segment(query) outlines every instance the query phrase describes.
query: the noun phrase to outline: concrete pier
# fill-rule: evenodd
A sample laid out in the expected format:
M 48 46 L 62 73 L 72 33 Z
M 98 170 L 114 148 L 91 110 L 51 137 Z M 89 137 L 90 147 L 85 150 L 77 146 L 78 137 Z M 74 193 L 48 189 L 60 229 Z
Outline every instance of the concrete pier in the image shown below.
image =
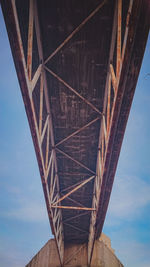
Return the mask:
M 116 256 L 113 249 L 111 247 L 111 241 L 106 235 L 102 234 L 99 240 L 98 239 L 95 243 L 92 260 L 91 265 L 91 267 L 123 267 L 122 263 L 119 260 Z M 60 267 L 60 263 L 59 258 L 54 239 L 50 239 L 45 245 L 33 258 L 26 266 L 27 267 Z M 70 244 L 65 247 L 64 267 L 87 267 L 87 244 L 78 245 L 73 244 L 73 245 Z

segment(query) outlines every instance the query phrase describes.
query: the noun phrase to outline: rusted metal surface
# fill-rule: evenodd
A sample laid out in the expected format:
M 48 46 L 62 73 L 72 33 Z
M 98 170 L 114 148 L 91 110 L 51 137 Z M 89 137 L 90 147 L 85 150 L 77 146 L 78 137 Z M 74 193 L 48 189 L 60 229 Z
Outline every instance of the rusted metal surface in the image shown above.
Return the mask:
M 99 117 L 95 119 L 85 125 L 70 135 L 65 138 L 59 142 L 60 143 L 55 144 L 55 147 L 59 146 L 61 144 L 66 141 L 70 138 L 74 136 L 75 135 L 76 135 L 92 124 L 101 118 L 99 118 Z
M 76 95 L 80 98 L 94 110 L 99 114 L 102 115 L 102 113 L 91 103 L 85 98 L 80 94 L 73 88 L 60 77 L 55 73 L 51 70 L 45 66 L 45 69 L 51 74 L 60 82 L 65 86 Z
M 116 92 L 116 88 L 117 90 L 116 85 L 117 81 L 116 78 L 113 66 L 114 65 L 110 64 L 110 68 L 111 80 L 113 87 L 114 91 L 114 95 Z
M 61 214 L 57 208 L 54 214 L 51 207 L 51 199 L 53 195 L 50 195 L 48 186 L 47 179 L 51 165 L 53 170 L 57 169 L 55 155 L 53 152 L 49 153 L 49 134 L 51 128 L 51 142 L 54 146 L 52 132 L 52 123 L 49 119 L 50 115 L 50 109 L 48 109 L 47 114 L 48 114 L 42 132 L 42 118 L 41 119 L 41 124 L 38 129 L 38 121 L 36 117 L 35 104 L 33 99 L 32 92 L 36 85 L 40 76 L 41 82 L 41 92 L 40 97 L 43 98 L 43 88 L 46 89 L 43 83 L 44 78 L 43 76 L 42 67 L 41 63 L 38 67 L 34 75 L 33 79 L 31 79 L 32 59 L 32 53 L 33 25 L 33 21 L 35 17 L 33 19 L 33 6 L 34 6 L 34 11 L 36 11 L 36 8 L 33 4 L 33 0 L 30 0 L 30 7 L 32 10 L 29 10 L 29 18 L 28 41 L 28 47 L 27 64 L 26 66 L 22 42 L 21 37 L 17 12 L 14 0 L 7 2 L 10 17 L 12 25 L 12 33 L 15 34 L 16 39 L 15 42 L 11 40 L 15 55 L 14 55 L 16 66 L 20 80 L 22 92 L 29 121 L 31 129 L 33 139 L 35 146 L 42 180 L 48 212 L 50 219 L 52 230 L 54 234 L 60 258 L 61 264 L 63 264 L 63 232 L 62 228 L 63 228 L 60 218 Z M 53 184 L 53 192 L 55 185 L 59 188 L 58 176 L 53 173 L 50 173 L 50 179 Z M 45 136 L 47 134 L 46 155 L 46 161 L 44 158 L 44 152 L 42 148 L 42 143 Z M 40 99 L 40 112 L 42 116 L 42 99 Z M 50 156 L 49 163 L 50 161 L 49 169 L 47 168 L 48 158 Z M 47 97 L 45 92 L 44 96 Z M 48 153 L 51 154 L 48 157 Z M 9 37 L 12 38 L 12 36 Z
M 32 53 L 33 37 L 33 17 L 34 19 L 33 12 L 33 0 L 31 2 L 30 0 L 29 16 L 29 22 L 28 37 L 28 48 L 27 63 L 27 68 L 29 79 L 30 81 L 32 77 Z
M 67 206 L 63 206 L 55 205 L 51 205 L 52 208 L 63 209 L 79 210 L 91 211 L 95 211 L 96 209 L 93 208 L 83 207 Z
M 128 22 L 125 28 L 123 47 L 122 54 L 122 62 L 119 80 L 117 82 L 117 95 L 116 95 L 114 107 L 112 115 L 109 135 L 109 139 L 107 147 L 108 155 L 106 155 L 105 162 L 106 167 L 103 176 L 104 181 L 102 185 L 102 193 L 100 198 L 99 207 L 97 214 L 97 225 L 96 238 L 100 235 L 104 221 L 106 213 L 103 211 L 108 209 L 107 208 L 111 191 L 119 155 L 123 138 L 128 117 L 134 93 L 141 64 L 143 56 L 149 29 L 150 22 L 149 18 L 150 10 L 150 6 L 148 1 L 131 1 L 129 3 L 129 7 L 127 17 Z M 137 56 L 137 50 L 139 54 L 140 52 L 140 56 Z M 130 14 L 130 19 L 129 21 L 128 14 Z M 115 157 L 115 161 L 111 160 Z M 140 37 L 143 36 L 143 39 Z
M 121 37 L 122 33 L 121 29 L 122 25 L 122 0 L 118 0 L 118 14 L 117 19 L 118 23 L 117 32 L 117 52 L 116 67 L 116 76 L 118 80 L 119 78 L 120 71 L 121 61 L 121 56 L 122 52 L 121 49 L 122 51 L 121 46 Z
M 131 0 L 124 1 L 120 0 L 98 1 L 85 0 L 79 1 L 57 0 L 54 4 L 47 0 L 37 0 L 24 1 L 2 0 L 2 6 L 13 55 L 33 139 L 41 176 L 45 198 L 52 231 L 54 235 L 61 263 L 63 266 L 64 250 L 64 245 L 70 242 L 87 243 L 88 247 L 88 262 L 90 266 L 95 239 L 99 237 L 104 222 L 124 133 L 143 55 L 149 28 L 149 5 L 148 0 Z
M 95 174 L 95 172 L 94 172 L 86 166 L 80 162 L 69 155 L 61 150 L 57 148 L 55 149 L 62 154 L 67 158 L 74 162 L 78 165 L 79 165 L 88 171 L 93 174 Z
M 97 13 L 103 6 L 106 2 L 106 0 L 103 1 L 103 2 L 99 4 L 97 8 L 84 20 L 82 22 L 71 34 L 67 37 L 63 43 L 59 46 L 58 47 L 45 61 L 44 63 L 46 64 L 51 58 L 55 56 L 55 54 L 59 52 L 67 42 L 69 42 L 70 39 L 80 30 L 81 30 L 82 27 Z
M 45 103 L 47 111 L 47 117 L 43 130 L 41 137 L 41 144 L 42 142 L 45 134 L 46 128 L 48 128 L 47 133 L 46 147 L 45 150 L 46 156 L 45 163 L 45 167 L 47 167 L 46 172 L 46 180 L 48 189 L 48 193 L 50 200 L 48 204 L 50 207 L 52 215 L 52 220 L 55 238 L 61 265 L 63 264 L 64 252 L 63 230 L 62 217 L 62 213 L 56 208 L 54 212 L 52 209 L 51 204 L 54 200 L 54 198 L 60 198 L 59 191 L 59 184 L 58 171 L 56 155 L 55 151 L 51 150 L 51 156 L 50 154 L 49 164 L 50 162 L 52 163 L 48 165 L 48 156 L 50 148 L 49 145 L 51 140 L 51 144 L 52 148 L 55 145 L 53 129 L 52 117 L 50 105 L 49 101 L 48 88 L 47 81 L 44 69 L 43 67 L 42 72 L 44 84 L 45 102 Z M 37 8 L 36 1 L 34 1 L 35 19 L 35 26 L 37 42 L 39 55 L 41 60 L 39 61 L 43 62 L 44 61 L 43 54 L 43 50 L 41 40 L 41 35 L 40 30 L 38 13 Z M 55 196 L 55 189 L 57 193 Z M 50 139 L 49 137 L 50 134 Z
M 117 128 L 120 123 L 118 121 L 121 113 L 121 109 L 125 109 L 126 118 L 121 123 L 121 127 L 125 130 L 125 127 L 133 97 L 135 86 L 132 89 L 132 93 L 128 99 L 128 110 L 123 102 L 126 92 L 128 89 L 126 86 L 130 69 L 131 59 L 132 54 L 134 54 L 134 48 L 138 45 L 134 42 L 136 33 L 135 30 L 139 22 L 140 10 L 142 3 L 141 1 L 134 2 L 130 0 L 127 15 L 130 11 L 130 21 L 128 21 L 130 30 L 126 27 L 124 31 L 123 54 L 121 50 L 121 33 L 122 23 L 121 19 L 122 7 L 122 2 L 118 0 L 117 10 L 118 22 L 116 26 L 117 30 L 116 29 L 117 34 L 116 61 L 115 61 L 113 56 L 114 63 L 116 62 L 116 76 L 113 67 L 113 61 L 111 61 L 110 67 L 108 73 L 108 89 L 107 86 L 105 90 L 106 98 L 105 105 L 103 110 L 103 114 L 107 114 L 106 119 L 110 119 L 107 122 L 107 134 L 106 131 L 105 125 L 101 123 L 100 135 L 99 148 L 99 158 L 97 162 L 97 168 L 101 167 L 100 168 L 100 174 L 98 174 L 98 168 L 96 173 L 99 178 L 101 184 L 99 187 L 97 199 L 97 203 L 96 204 L 93 197 L 93 205 L 97 210 L 96 217 L 93 213 L 93 218 L 91 215 L 91 221 L 89 238 L 88 249 L 88 264 L 90 265 L 92 257 L 93 248 L 94 244 L 94 240 L 99 236 L 102 230 L 102 227 L 104 220 L 101 219 L 105 217 L 108 203 L 109 199 L 118 159 L 124 133 L 125 132 Z M 114 94 L 110 96 L 110 83 L 111 81 L 114 90 Z M 147 17 L 147 34 L 148 32 L 148 15 Z M 112 104 L 111 111 L 110 110 L 110 99 Z M 116 138 L 119 130 L 119 139 Z M 94 188 L 96 193 L 97 184 Z M 114 159 L 113 154 L 115 154 L 115 162 Z M 111 172 L 111 180 L 109 176 Z M 128 20 L 128 14 L 126 19 Z M 115 167 L 112 168 L 113 164 Z M 141 64 L 139 61 L 139 66 Z M 114 42 L 113 37 L 112 40 Z
M 44 89 L 43 80 L 43 76 L 41 76 L 40 83 L 40 103 L 39 118 L 39 134 L 41 137 L 42 127 L 42 121 L 43 107 L 43 93 Z
M 91 176 L 91 177 L 82 182 L 77 186 L 62 197 L 52 204 L 55 205 L 58 203 L 59 203 L 67 197 L 69 196 L 80 188 L 84 185 L 89 182 L 93 179 L 95 178 L 95 176 Z
M 84 212 L 78 215 L 76 215 L 65 220 L 63 220 L 64 223 L 68 221 L 70 221 L 82 216 L 87 216 L 85 215 L 89 214 L 90 211 L 85 211 L 87 212 Z

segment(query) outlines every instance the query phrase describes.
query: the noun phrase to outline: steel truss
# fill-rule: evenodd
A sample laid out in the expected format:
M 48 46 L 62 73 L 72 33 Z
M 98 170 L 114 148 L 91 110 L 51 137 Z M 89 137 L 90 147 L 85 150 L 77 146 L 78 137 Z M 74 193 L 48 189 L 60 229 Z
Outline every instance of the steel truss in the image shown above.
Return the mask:
M 76 202 L 69 196 L 74 192 L 95 178 L 95 172 L 62 151 L 57 147 L 61 144 L 82 131 L 94 123 L 101 118 L 102 114 L 95 106 L 83 97 L 74 89 L 70 86 L 57 75 L 47 68 L 45 64 L 80 30 L 104 5 L 105 1 L 98 6 L 77 28 L 53 53 L 44 63 L 39 22 L 36 0 L 29 0 L 29 19 L 28 30 L 27 53 L 27 62 L 26 62 L 23 48 L 23 44 L 19 22 L 16 5 L 14 0 L 10 0 L 8 5 L 12 13 L 11 15 L 13 20 L 12 26 L 15 33 L 17 46 L 17 53 L 14 59 L 19 59 L 22 71 L 18 70 L 20 80 L 24 80 L 24 84 L 21 84 L 24 100 L 34 142 L 41 174 L 42 182 L 49 216 L 53 234 L 54 234 L 57 247 L 61 264 L 63 266 L 64 253 L 63 223 L 68 225 L 75 228 L 75 227 L 68 223 L 67 220 L 63 222 L 62 217 L 61 209 L 70 209 L 83 211 L 83 214 L 69 218 L 69 222 L 75 217 L 85 215 L 85 212 L 91 212 L 96 210 L 92 207 L 85 207 L 76 201 L 77 206 L 66 206 L 58 205 L 63 199 L 68 198 L 73 202 Z M 57 144 L 55 144 L 54 137 L 51 110 L 49 102 L 48 91 L 46 76 L 46 71 L 49 72 L 75 94 L 79 97 L 93 109 L 97 112 L 97 118 L 88 123 L 61 141 Z M 74 187 L 70 192 L 70 187 L 65 189 L 69 192 L 62 196 L 60 196 L 58 170 L 57 165 L 56 150 L 75 162 L 94 175 L 84 180 L 73 186 Z M 34 27 L 35 27 L 40 63 L 32 78 L 33 44 Z M 40 89 L 39 118 L 36 117 L 35 105 L 33 95 L 38 81 L 40 81 Z M 47 116 L 45 121 L 43 124 L 43 120 L 44 98 L 46 104 Z M 45 154 L 44 156 L 42 146 L 45 136 L 46 138 L 46 147 Z M 82 229 L 78 228 L 82 232 L 89 234 Z M 50 152 L 49 148 L 51 143 L 52 148 Z M 16 69 L 18 67 L 16 61 Z
M 56 201 L 60 198 L 59 191 L 59 182 L 57 166 L 56 153 L 55 149 L 49 151 L 50 142 L 53 148 L 55 146 L 52 122 L 51 115 L 51 111 L 48 98 L 48 93 L 46 77 L 45 72 L 43 65 L 43 54 L 41 41 L 40 36 L 40 32 L 37 9 L 36 1 L 32 0 L 29 1 L 29 21 L 28 32 L 27 55 L 27 62 L 26 64 L 25 56 L 23 48 L 23 41 L 22 41 L 16 5 L 14 0 L 9 0 L 7 3 L 7 7 L 9 10 L 9 15 L 12 22 L 10 26 L 11 30 L 15 37 L 15 50 L 14 48 L 16 69 L 17 69 L 25 105 L 33 139 L 36 151 L 43 187 L 49 216 L 52 230 L 53 234 L 54 234 L 59 256 L 61 264 L 63 266 L 64 249 L 63 230 L 62 217 L 61 210 L 57 208 L 53 209 L 51 205 L 54 200 L 54 196 Z M 35 26 L 38 49 L 41 65 L 40 63 L 33 77 L 32 76 L 32 68 L 33 46 L 33 30 L 34 26 Z M 36 85 L 39 80 L 40 82 L 40 104 L 39 117 L 37 120 L 35 109 L 35 104 L 33 98 L 33 94 L 36 89 Z M 47 116 L 45 122 L 43 122 L 44 97 L 45 99 Z M 43 141 L 46 136 L 46 148 L 44 152 L 42 148 Z M 57 194 L 54 194 L 56 190 Z
M 103 120 L 101 124 L 99 138 L 98 153 L 97 160 L 96 175 L 94 187 L 94 194 L 93 200 L 92 207 L 96 209 L 96 215 L 94 211 L 91 214 L 91 218 L 89 235 L 88 248 L 88 267 L 91 263 L 95 239 L 98 238 L 101 232 L 104 221 L 111 191 L 113 180 L 110 181 L 111 186 L 108 188 L 105 187 L 108 186 L 107 180 L 109 179 L 108 174 L 109 166 L 111 159 L 111 155 L 113 147 L 113 143 L 117 129 L 117 126 L 119 118 L 119 114 L 124 96 L 127 73 L 129 69 L 129 63 L 134 42 L 136 25 L 137 23 L 141 5 L 141 1 L 130 0 L 129 3 L 126 19 L 126 23 L 124 26 L 122 22 L 123 4 L 123 0 L 117 0 L 115 7 L 114 19 L 112 33 L 112 38 L 111 42 L 109 59 L 107 75 L 105 89 L 104 104 L 103 109 Z M 105 191 L 109 192 L 109 196 L 106 201 L 104 197 Z M 117 158 L 112 176 L 114 178 L 117 162 Z M 130 106 L 132 102 L 133 93 L 130 102 Z M 100 224 L 100 216 L 102 221 Z M 103 208 L 102 212 L 99 211 Z M 114 56 L 116 57 L 114 61 Z M 119 158 L 119 148 L 118 155 Z M 102 218 L 102 213 L 104 218 Z M 131 31 L 130 26 L 132 29 Z M 123 139 L 123 133 L 122 136 Z M 120 145 L 121 148 L 121 142 Z
M 68 84 L 59 76 L 51 70 L 46 66 L 44 66 L 45 70 L 48 72 L 67 88 L 75 94 L 86 103 L 94 110 L 95 110 L 102 120 L 101 121 L 100 133 L 98 149 L 97 162 L 96 172 L 94 184 L 93 200 L 92 204 L 92 208 L 88 208 L 91 212 L 91 218 L 89 234 L 88 249 L 88 266 L 91 262 L 92 254 L 95 238 L 96 229 L 95 229 L 99 204 L 101 189 L 106 162 L 106 159 L 109 152 L 108 149 L 108 145 L 111 134 L 115 111 L 117 105 L 118 95 L 118 88 L 121 74 L 122 62 L 123 62 L 126 45 L 128 34 L 128 27 L 130 15 L 132 10 L 133 0 L 130 0 L 128 12 L 127 14 L 126 25 L 124 36 L 123 46 L 121 45 L 122 29 L 122 0 L 117 0 L 115 10 L 111 44 L 109 60 L 108 72 L 106 80 L 105 95 L 105 100 L 102 114 L 100 111 Z M 45 62 L 45 64 L 65 45 L 67 41 L 71 39 L 74 34 L 80 29 L 78 27 L 72 35 L 71 35 L 50 55 Z M 74 161 L 81 166 L 93 173 L 93 171 L 74 159 L 69 155 L 57 148 L 56 149 L 65 156 Z M 53 207 L 80 187 L 78 186 L 69 192 L 54 203 Z M 70 138 L 84 129 L 86 126 L 80 129 L 73 134 L 61 141 L 56 145 L 57 147 L 62 143 L 66 141 Z M 116 55 L 116 68 L 115 70 L 113 64 L 114 52 Z M 70 209 L 72 207 L 58 206 L 55 207 L 60 208 Z M 87 210 L 87 208 L 80 207 L 80 209 L 84 209 Z M 116 45 L 116 52 L 115 49 L 115 43 Z M 85 181 L 86 183 L 90 178 Z M 75 210 L 78 207 L 74 207 Z
M 61 265 L 63 265 L 64 257 L 64 248 L 63 223 L 79 230 L 85 234 L 89 233 L 68 223 L 75 218 L 91 213 L 91 217 L 88 242 L 88 261 L 89 267 L 91 262 L 94 243 L 96 236 L 96 227 L 101 191 L 104 175 L 106 169 L 108 157 L 110 157 L 109 144 L 114 133 L 113 131 L 117 124 L 116 115 L 116 110 L 119 106 L 118 103 L 123 96 L 119 91 L 120 79 L 122 72 L 122 66 L 126 51 L 126 46 L 128 38 L 129 28 L 128 28 L 134 0 L 130 0 L 124 33 L 123 45 L 121 45 L 122 29 L 122 0 L 117 0 L 115 9 L 109 60 L 105 90 L 104 107 L 102 113 L 91 103 L 81 95 L 48 67 L 46 65 L 64 46 L 104 5 L 107 1 L 105 0 L 88 16 L 44 62 L 41 38 L 36 0 L 30 0 L 29 15 L 28 40 L 27 47 L 27 62 L 26 64 L 21 36 L 16 6 L 14 0 L 9 0 L 8 7 L 9 5 L 11 19 L 14 23 L 10 26 L 16 37 L 16 55 L 16 65 L 21 86 L 26 109 L 39 165 L 46 202 L 52 230 L 54 235 L 60 259 Z M 53 126 L 51 112 L 51 108 L 49 103 L 48 90 L 46 76 L 46 72 L 53 76 L 69 90 L 79 97 L 84 102 L 97 112 L 97 118 L 88 123 L 73 133 L 56 144 L 54 139 Z M 82 131 L 89 126 L 93 124 L 101 118 L 101 125 L 100 129 L 96 172 L 95 172 L 58 148 L 60 144 L 65 142 Z M 63 190 L 68 192 L 64 194 L 60 193 L 56 151 L 75 162 L 93 175 L 78 183 Z M 76 201 L 77 206 L 62 206 L 61 203 L 66 197 L 75 202 L 70 195 L 94 179 L 94 186 L 92 207 L 85 207 Z M 34 26 L 35 26 L 39 57 L 40 57 L 40 63 L 33 77 L 32 76 L 33 39 Z M 33 98 L 33 94 L 36 89 L 36 84 L 40 79 L 40 105 L 39 116 L 37 120 L 35 109 L 35 104 Z M 82 210 L 83 213 L 69 218 L 63 221 L 61 209 L 67 209 Z M 46 119 L 43 124 L 43 119 L 44 99 L 45 99 L 47 115 Z M 46 137 L 46 148 L 43 155 L 42 143 Z M 114 53 L 116 56 L 116 61 L 115 68 L 113 63 Z M 51 143 L 52 149 L 49 149 Z M 67 262 L 71 260 L 70 257 Z

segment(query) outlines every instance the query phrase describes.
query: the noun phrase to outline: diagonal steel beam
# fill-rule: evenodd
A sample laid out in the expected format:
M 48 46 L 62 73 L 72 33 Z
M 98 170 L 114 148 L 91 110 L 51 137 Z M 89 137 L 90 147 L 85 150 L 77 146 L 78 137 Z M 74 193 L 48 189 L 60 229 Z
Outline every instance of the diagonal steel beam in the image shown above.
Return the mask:
M 65 191 L 70 190 L 72 188 L 73 188 L 83 182 L 81 181 L 77 182 L 77 183 L 67 187 L 68 188 L 66 188 L 62 190 L 61 189 L 61 193 Z M 72 175 L 71 173 L 70 175 Z
M 31 85 L 31 87 L 32 93 L 34 89 L 39 78 L 41 74 L 42 68 L 42 64 L 40 64 L 37 69 L 32 80 Z
M 59 45 L 55 51 L 46 59 L 44 63 L 46 64 L 53 56 L 54 58 L 54 55 L 58 53 L 64 46 L 78 31 L 93 17 L 104 5 L 107 1 L 108 0 L 104 0 L 103 2 L 99 4 L 97 8 L 84 20 L 83 21 L 68 37 L 63 41 L 64 42 L 60 44 L 62 45 Z
M 78 227 L 72 225 L 68 223 L 64 223 L 65 225 L 70 227 L 81 232 L 89 234 L 87 233 L 89 232 Z
M 84 205 L 83 205 L 79 202 L 75 200 L 68 196 L 67 199 L 68 199 L 72 202 L 80 206 L 80 207 L 84 207 Z
M 73 88 L 60 77 L 55 73 L 47 67 L 45 65 L 44 67 L 45 69 L 60 82 L 71 91 L 75 94 L 81 99 L 94 110 L 99 114 L 102 115 L 104 114 L 98 110 L 95 106 L 81 95 Z
M 41 142 L 42 144 L 45 134 L 46 130 L 49 124 L 48 123 L 49 119 L 49 115 L 48 113 L 45 123 L 41 137 Z
M 80 246 L 70 257 L 65 260 L 64 265 L 66 265 L 80 252 L 85 246 L 86 248 L 86 244 L 84 244 Z
M 90 169 L 83 164 L 73 158 L 72 157 L 61 150 L 57 148 L 56 149 L 56 150 L 66 157 L 75 162 L 75 163 L 79 165 L 90 172 L 95 175 L 95 172 Z
M 71 134 L 56 144 L 55 145 L 56 148 L 58 146 L 72 137 L 76 135 L 88 127 L 92 124 L 96 122 L 96 121 L 100 119 L 100 117 L 97 117 L 97 118 L 88 123 L 82 127 Z
M 82 212 L 84 213 L 78 214 L 76 215 L 68 218 L 64 220 L 63 219 L 63 223 L 67 222 L 71 220 L 73 220 L 79 217 L 89 214 L 89 211 L 85 212 Z
M 69 192 L 59 199 L 54 203 L 52 204 L 55 205 L 60 202 L 73 193 L 79 189 L 87 183 L 91 181 L 95 176 L 91 176 L 91 177 L 87 179 L 81 183 L 79 183 L 81 184 L 77 186 Z

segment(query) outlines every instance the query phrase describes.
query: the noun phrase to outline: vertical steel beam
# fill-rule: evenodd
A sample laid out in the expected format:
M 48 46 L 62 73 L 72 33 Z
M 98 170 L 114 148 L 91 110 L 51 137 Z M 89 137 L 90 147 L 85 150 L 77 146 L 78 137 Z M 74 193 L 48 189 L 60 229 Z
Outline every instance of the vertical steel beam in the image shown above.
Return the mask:
M 34 18 L 33 13 L 34 12 L 33 5 L 33 0 L 30 0 L 29 7 L 29 19 L 28 34 L 28 43 L 27 58 L 27 68 L 29 79 L 30 81 L 32 77 L 32 53 L 33 37 L 33 16 Z
M 118 80 L 119 77 L 120 70 L 121 64 L 121 36 L 122 32 L 121 34 L 122 20 L 122 0 L 118 0 L 118 14 L 117 18 L 118 22 L 117 33 L 117 54 L 116 69 L 116 76 Z
M 109 75 L 108 87 L 107 102 L 107 134 L 109 132 L 110 120 L 110 111 L 111 113 L 110 107 L 111 93 L 111 75 Z
M 39 119 L 39 134 L 41 138 L 42 126 L 42 125 L 43 115 L 42 117 L 43 113 L 43 94 L 44 88 L 43 79 L 43 75 L 41 75 L 40 84 L 40 104 Z
M 111 79 L 114 91 L 114 95 L 116 93 L 116 89 L 117 81 L 114 70 L 112 63 L 111 65 L 110 63 L 110 67 Z
M 49 146 L 50 134 L 49 123 L 47 129 L 47 134 L 46 147 L 46 151 L 45 160 L 46 158 L 45 163 L 45 168 L 47 171 L 48 163 L 49 150 Z
M 123 61 L 124 56 L 125 52 L 126 45 L 127 39 L 129 28 L 129 22 L 132 9 L 133 3 L 134 0 L 130 0 L 129 2 L 129 6 L 126 20 L 126 24 L 124 37 L 123 42 L 122 52 L 122 56 L 121 60 Z

